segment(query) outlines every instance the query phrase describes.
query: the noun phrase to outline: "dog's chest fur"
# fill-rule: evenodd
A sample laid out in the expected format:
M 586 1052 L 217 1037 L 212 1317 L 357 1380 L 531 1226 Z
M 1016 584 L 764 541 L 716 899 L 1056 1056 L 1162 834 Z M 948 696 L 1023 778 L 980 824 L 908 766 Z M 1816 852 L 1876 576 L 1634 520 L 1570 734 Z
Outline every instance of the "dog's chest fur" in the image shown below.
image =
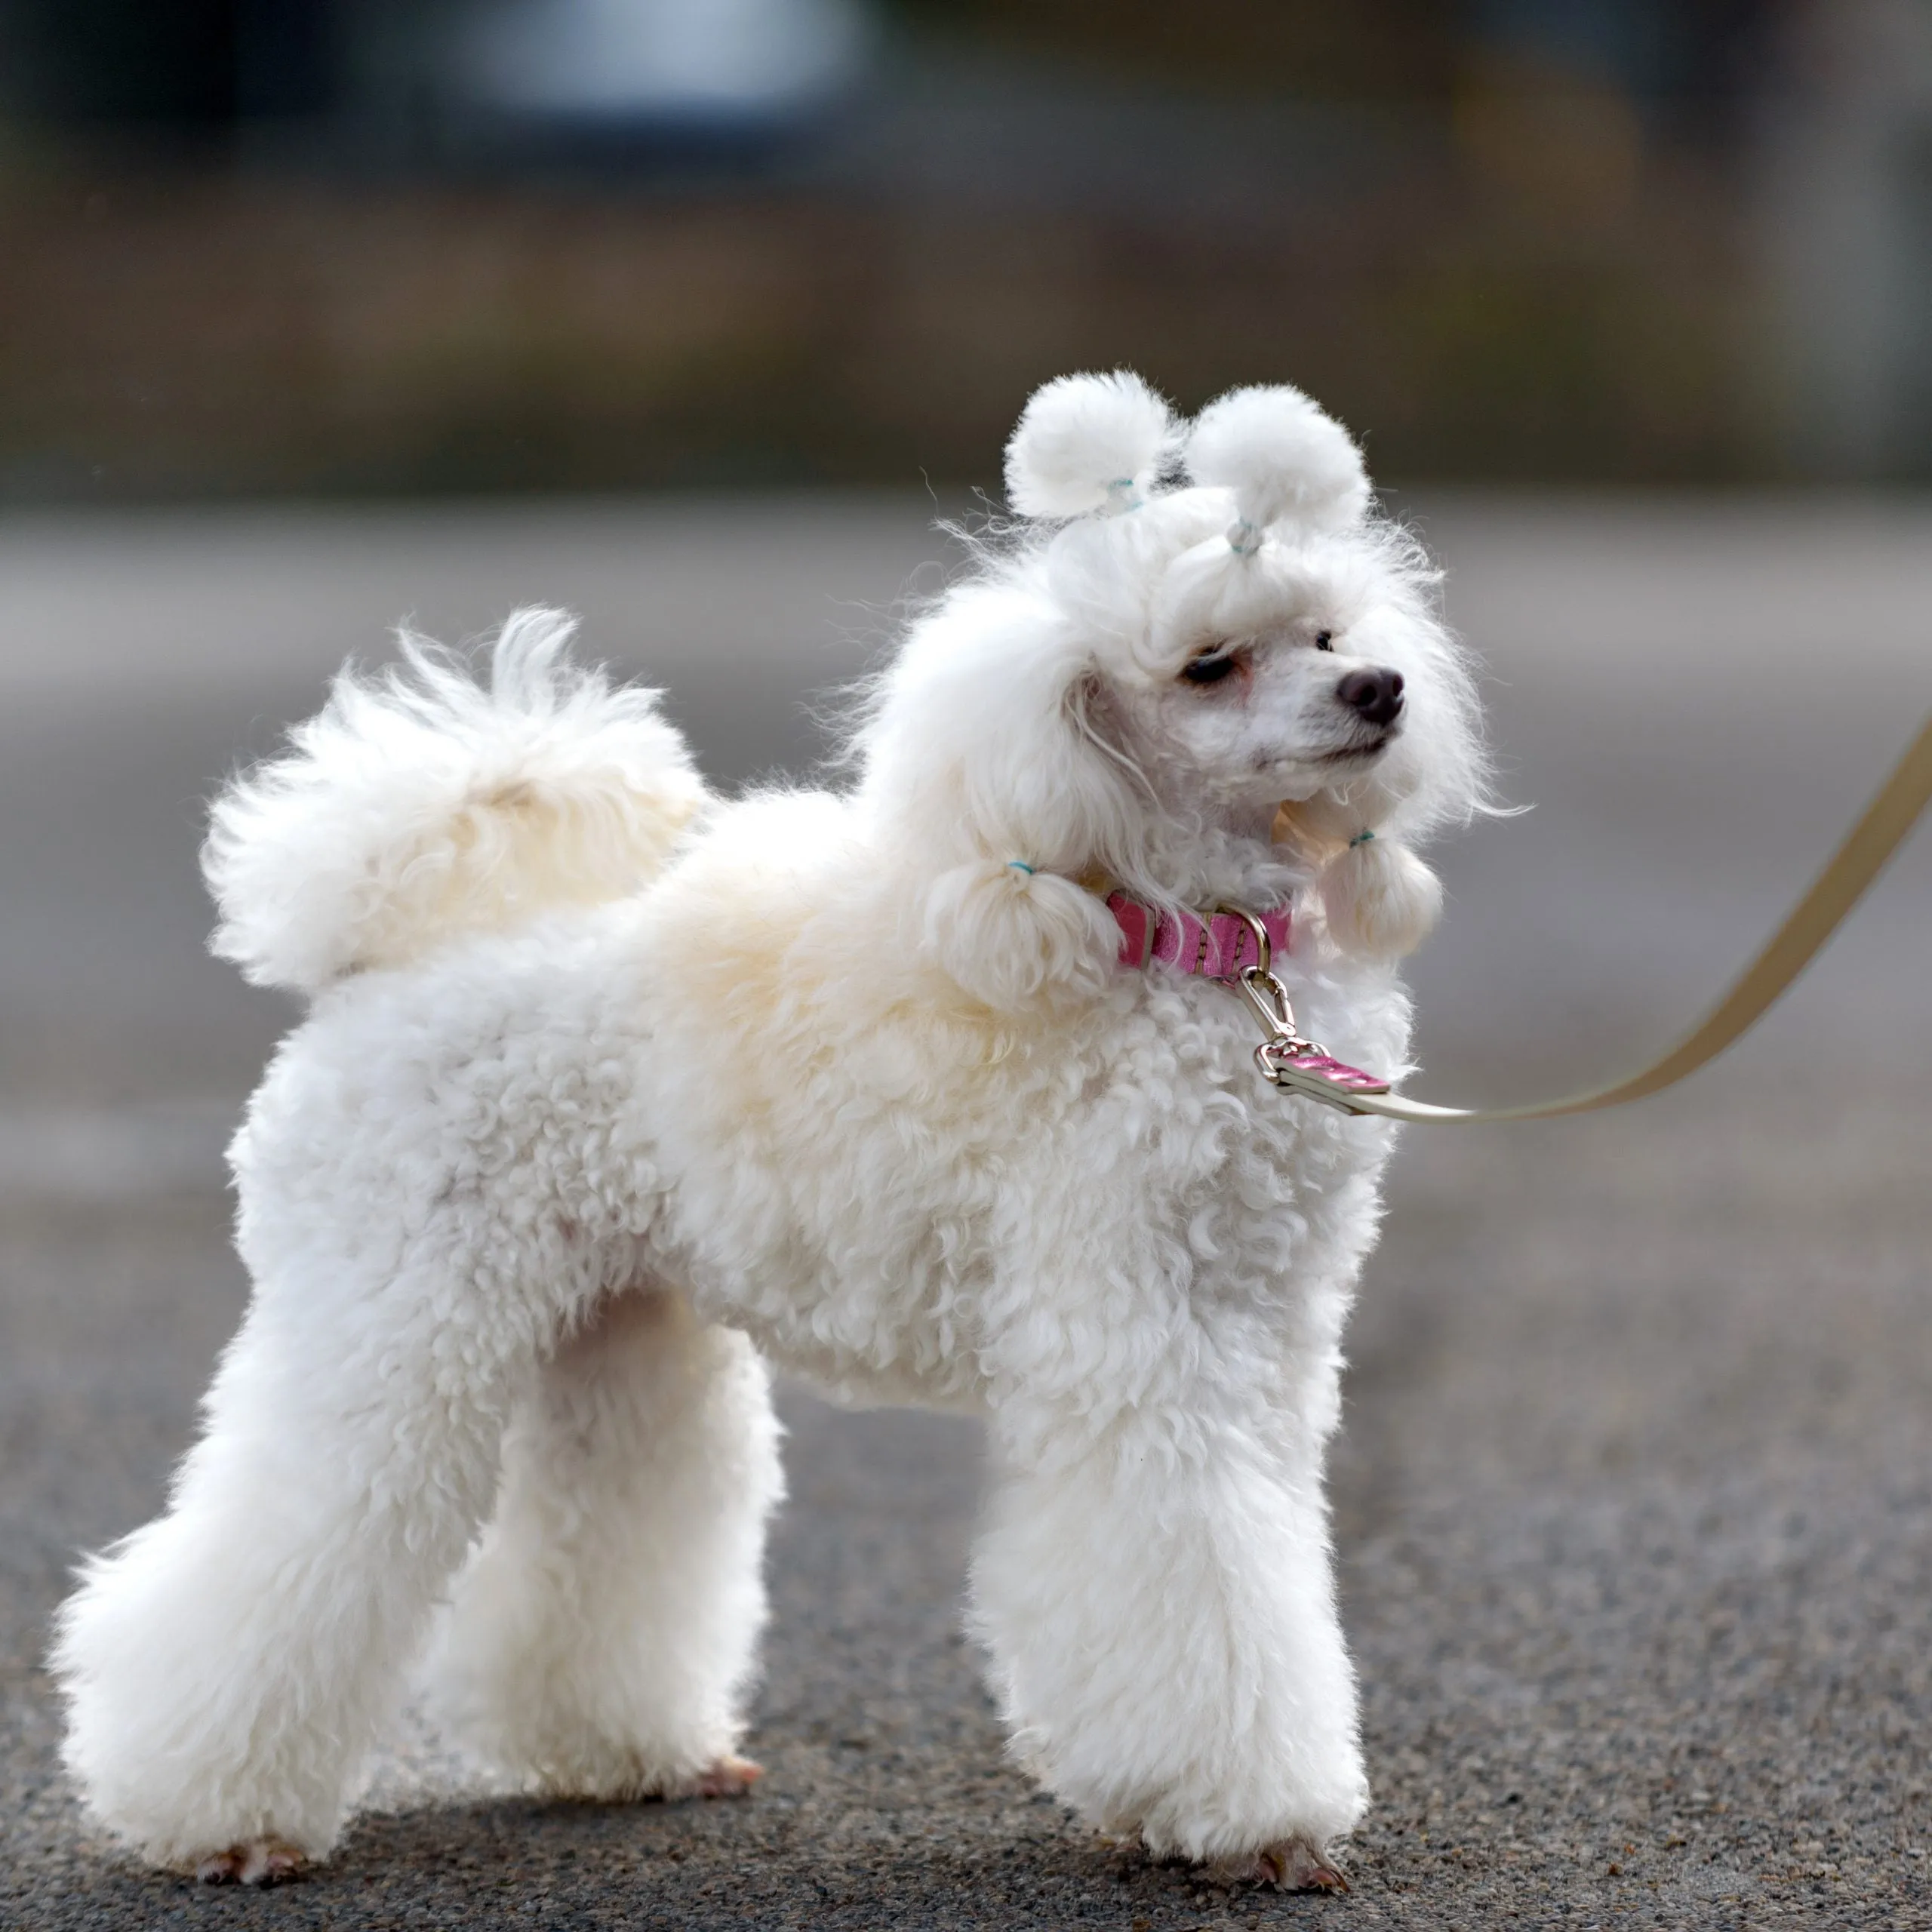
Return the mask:
M 695 986 L 655 963 L 642 1112 L 665 1194 L 651 1238 L 666 1272 L 689 1281 L 705 1315 L 749 1328 L 779 1362 L 846 1398 L 980 1406 L 1011 1376 L 1039 1384 L 1096 1373 L 1122 1391 L 1146 1385 L 1154 1362 L 1117 1359 L 1126 1345 L 1154 1357 L 1165 1347 L 1332 1350 L 1356 1270 L 1374 1236 L 1389 1130 L 1266 1087 L 1252 1063 L 1257 1032 L 1242 1002 L 1220 986 L 1126 972 L 1100 1000 L 1063 1003 L 1046 1017 L 1004 1022 L 950 995 L 931 976 L 829 973 L 823 989 L 733 980 L 727 959 Z M 1398 1067 L 1407 1048 L 1407 1001 L 1390 975 L 1294 986 L 1306 1021 L 1337 1052 L 1377 1067 Z

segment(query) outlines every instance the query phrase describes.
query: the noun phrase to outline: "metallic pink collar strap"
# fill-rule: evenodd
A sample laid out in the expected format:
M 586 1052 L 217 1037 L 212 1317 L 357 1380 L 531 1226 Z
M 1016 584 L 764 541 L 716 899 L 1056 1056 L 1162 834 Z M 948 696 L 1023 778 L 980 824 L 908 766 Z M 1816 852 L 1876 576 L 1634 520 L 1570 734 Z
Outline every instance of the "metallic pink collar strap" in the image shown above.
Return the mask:
M 1122 934 L 1118 964 L 1136 969 L 1155 964 L 1181 973 L 1232 982 L 1246 969 L 1266 966 L 1251 926 L 1244 915 L 1223 911 L 1204 916 L 1189 911 L 1168 914 L 1116 890 L 1106 902 Z M 1291 909 L 1284 905 L 1257 915 L 1275 955 L 1286 955 L 1291 946 Z

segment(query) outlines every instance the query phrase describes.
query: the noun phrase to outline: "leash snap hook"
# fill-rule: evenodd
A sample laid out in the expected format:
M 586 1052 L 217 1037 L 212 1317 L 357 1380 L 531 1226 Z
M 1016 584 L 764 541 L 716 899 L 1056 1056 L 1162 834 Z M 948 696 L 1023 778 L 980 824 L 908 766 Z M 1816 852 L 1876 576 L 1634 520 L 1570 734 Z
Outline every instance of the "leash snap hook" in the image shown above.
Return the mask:
M 1223 903 L 1215 912 L 1240 919 L 1256 943 L 1257 963 L 1217 977 L 1219 982 L 1244 998 L 1260 1025 L 1264 1038 L 1254 1051 L 1254 1062 L 1263 1078 L 1278 1090 L 1295 1092 L 1353 1115 L 1367 1111 L 1352 1103 L 1354 1096 L 1386 1096 L 1390 1083 L 1334 1058 L 1324 1047 L 1301 1034 L 1284 985 L 1272 971 L 1272 946 L 1266 922 L 1246 909 Z
M 1389 1084 L 1334 1059 L 1324 1047 L 1300 1035 L 1284 986 L 1271 971 L 1260 966 L 1245 968 L 1238 977 L 1238 987 L 1260 1020 L 1265 1036 L 1254 1051 L 1254 1061 L 1263 1078 L 1278 1089 L 1295 1092 L 1352 1115 L 1364 1110 L 1350 1104 L 1351 1094 L 1386 1094 Z
M 1243 968 L 1236 983 L 1259 1020 L 1264 1035 L 1264 1048 L 1303 1051 L 1309 1051 L 1313 1044 L 1300 1036 L 1285 987 L 1266 964 Z

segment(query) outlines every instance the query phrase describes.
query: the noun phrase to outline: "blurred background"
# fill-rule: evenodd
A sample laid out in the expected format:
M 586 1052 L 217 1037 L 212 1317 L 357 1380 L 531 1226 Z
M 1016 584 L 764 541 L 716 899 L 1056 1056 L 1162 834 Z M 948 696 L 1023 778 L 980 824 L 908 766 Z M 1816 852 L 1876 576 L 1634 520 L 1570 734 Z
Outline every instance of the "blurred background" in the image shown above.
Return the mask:
M 936 588 L 952 558 L 935 516 L 997 503 L 1001 442 L 1031 386 L 1069 368 L 1133 365 L 1189 409 L 1238 382 L 1298 382 L 1361 436 L 1389 506 L 1418 526 L 1448 567 L 1448 614 L 1487 661 L 1506 796 L 1540 810 L 1446 851 L 1460 916 L 1420 964 L 1431 1055 L 1487 1078 L 1494 1014 L 1509 1012 L 1518 1051 L 1592 1063 L 1704 989 L 1826 847 L 1924 698 L 1932 589 L 1932 0 L 0 0 L 0 687 L 13 691 L 0 789 L 43 836 L 0 842 L 0 1077 L 106 1092 L 242 1083 L 285 1014 L 205 959 L 192 851 L 207 789 L 306 709 L 343 655 L 381 656 L 398 618 L 461 638 L 536 600 L 583 611 L 590 651 L 663 681 L 714 774 L 730 782 L 811 760 L 826 737 L 808 702 L 886 648 L 906 596 Z M 1860 945 L 1876 985 L 1909 950 L 1876 929 Z
M 1754 481 L 1932 476 L 1932 26 L 1921 0 L 1 0 L 0 495 L 15 500 L 792 483 L 984 483 L 1016 405 L 1032 384 L 1070 368 L 1131 364 L 1190 408 L 1232 383 L 1288 372 L 1365 435 L 1380 477 Z
M 1520 1100 L 1626 1067 L 1684 1026 L 1770 930 L 1932 702 L 1932 0 L 0 0 L 0 1921 L 146 1923 L 162 1895 L 88 1837 L 59 1774 L 42 1644 L 72 1560 L 152 1512 L 246 1287 L 227 1247 L 221 1147 L 291 1009 L 210 958 L 195 854 L 211 789 L 312 708 L 345 655 L 380 662 L 398 618 L 457 640 L 535 601 L 580 611 L 589 654 L 657 683 L 721 782 L 808 768 L 827 744 L 826 695 L 887 650 L 906 608 L 958 561 L 935 518 L 997 503 L 1001 445 L 1030 387 L 1068 369 L 1133 365 L 1189 409 L 1236 383 L 1297 382 L 1361 436 L 1385 500 L 1442 561 L 1448 617 L 1482 657 L 1505 796 L 1535 808 L 1444 842 L 1447 918 L 1414 963 L 1426 1097 Z M 1932 841 L 1921 835 L 1789 1001 L 1719 1067 L 1666 1099 L 1589 1124 L 1410 1137 L 1354 1334 L 1336 1517 L 1380 1806 L 1356 1852 L 1358 1911 L 1414 1885 L 1453 1924 L 1574 1900 L 1657 1924 L 1919 1922 L 1932 1906 L 1924 1604 L 1932 1592 L 1932 1102 L 1925 1084 Z M 1150 1927 L 1202 1923 L 1181 1875 L 1119 1871 L 1009 1774 L 956 1615 L 979 1481 L 976 1432 L 957 1419 L 839 1416 L 790 1391 L 792 1506 L 773 1558 L 777 1618 L 754 1746 L 774 1770 L 761 1810 L 429 1812 L 368 1826 L 345 1855 L 381 1884 L 313 1894 L 330 1924 L 398 1923 L 398 1897 L 462 1907 L 473 1869 L 571 1894 L 590 1920 L 656 1845 L 683 1925 L 754 1897 L 759 1923 L 1070 1924 L 1101 1887 Z M 381 1791 L 422 1793 L 407 1749 Z

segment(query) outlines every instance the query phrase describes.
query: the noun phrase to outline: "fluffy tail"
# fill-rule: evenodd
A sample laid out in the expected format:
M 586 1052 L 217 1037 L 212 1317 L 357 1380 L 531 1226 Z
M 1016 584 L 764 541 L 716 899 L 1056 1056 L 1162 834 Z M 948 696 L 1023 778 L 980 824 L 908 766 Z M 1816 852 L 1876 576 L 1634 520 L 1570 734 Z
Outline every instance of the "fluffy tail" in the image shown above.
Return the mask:
M 611 686 L 601 672 L 570 663 L 565 654 L 575 620 L 559 612 L 533 608 L 512 615 L 493 648 L 487 688 L 454 656 L 405 633 L 402 663 L 371 680 L 342 672 L 322 712 L 292 733 L 291 749 L 233 782 L 214 805 L 202 867 L 220 912 L 211 949 L 238 964 L 250 981 L 311 992 L 354 970 L 403 963 L 457 933 L 505 928 L 555 905 L 604 902 L 635 890 L 656 872 L 707 795 L 681 736 L 658 715 L 657 691 Z

